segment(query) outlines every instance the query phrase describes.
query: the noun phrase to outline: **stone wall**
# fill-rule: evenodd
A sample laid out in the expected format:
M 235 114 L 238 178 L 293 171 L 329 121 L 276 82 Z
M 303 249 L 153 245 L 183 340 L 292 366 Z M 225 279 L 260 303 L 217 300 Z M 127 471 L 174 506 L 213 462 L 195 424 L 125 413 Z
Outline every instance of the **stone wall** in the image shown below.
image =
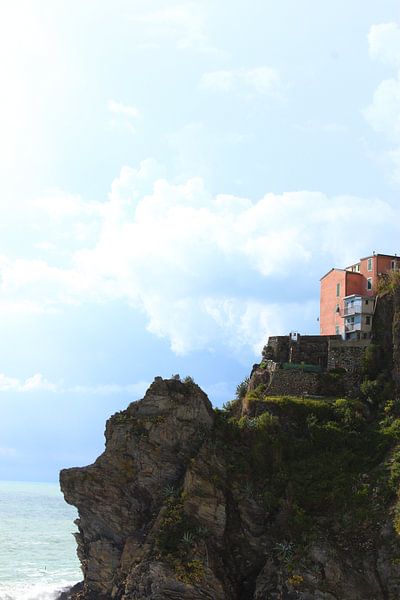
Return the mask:
M 318 374 L 298 371 L 280 369 L 275 371 L 272 375 L 271 379 L 265 391 L 265 396 L 298 396 L 341 397 L 346 396 L 355 397 L 359 394 L 360 378 L 359 374 L 355 372 L 350 372 L 338 375 L 327 372 L 322 374 Z
M 318 335 L 312 336 L 306 336 L 298 334 L 297 340 L 293 340 L 289 335 L 285 336 L 274 336 L 269 338 L 268 342 L 263 351 L 263 360 L 272 360 L 278 363 L 302 363 L 318 365 L 325 369 L 328 361 L 328 349 L 330 341 L 340 339 L 339 336 L 322 336 Z
M 288 362 L 289 354 L 289 336 L 287 335 L 285 336 L 273 336 L 269 337 L 267 345 L 264 348 L 262 352 L 263 360 L 271 360 L 277 362 L 277 363 Z
M 298 342 L 291 341 L 289 353 L 289 362 L 296 363 L 302 363 L 318 365 L 325 368 L 327 364 L 328 347 L 330 336 L 298 336 Z
M 350 373 L 361 372 L 362 360 L 366 346 L 369 344 L 369 340 L 363 340 L 350 342 L 348 341 L 345 342 L 340 340 L 331 340 L 329 345 L 327 366 L 328 370 L 341 368 Z
M 320 386 L 319 383 L 319 376 L 314 373 L 309 373 L 300 371 L 286 370 L 281 369 L 275 371 L 272 375 L 270 383 L 266 391 L 266 395 L 276 396 L 285 395 L 293 396 L 314 395 L 318 395 Z

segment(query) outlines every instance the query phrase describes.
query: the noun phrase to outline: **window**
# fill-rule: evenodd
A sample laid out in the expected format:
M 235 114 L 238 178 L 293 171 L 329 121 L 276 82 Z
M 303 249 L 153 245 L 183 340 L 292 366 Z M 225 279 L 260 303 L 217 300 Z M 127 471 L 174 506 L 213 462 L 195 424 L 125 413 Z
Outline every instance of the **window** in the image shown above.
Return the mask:
M 391 263 L 391 269 L 393 270 L 397 270 L 397 262 L 396 260 L 392 260 Z
M 360 270 L 360 264 L 358 263 L 355 268 L 356 272 L 359 272 Z
M 371 323 L 371 318 L 370 316 L 366 316 L 366 325 L 370 325 Z
M 372 290 L 372 278 L 368 278 L 367 281 L 367 290 Z
M 340 283 L 337 283 L 336 286 L 336 296 L 339 297 L 340 295 Z
M 339 331 L 339 327 L 337 324 L 335 327 L 335 333 L 336 335 L 340 335 Z
M 367 269 L 368 271 L 372 271 L 372 258 L 368 258 L 367 265 Z
M 365 304 L 368 305 L 369 301 L 367 300 L 365 300 Z

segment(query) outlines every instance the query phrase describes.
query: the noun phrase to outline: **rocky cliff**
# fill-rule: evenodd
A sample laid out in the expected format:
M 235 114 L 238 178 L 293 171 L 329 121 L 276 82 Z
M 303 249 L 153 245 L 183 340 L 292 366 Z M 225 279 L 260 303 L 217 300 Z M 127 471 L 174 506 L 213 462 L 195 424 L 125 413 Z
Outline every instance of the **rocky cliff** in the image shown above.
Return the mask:
M 400 598 L 400 545 L 396 527 L 396 496 L 400 467 L 397 451 L 397 418 L 380 426 L 360 402 L 339 400 L 329 405 L 325 401 L 267 398 L 252 415 L 236 418 L 233 411 L 213 411 L 207 397 L 194 383 L 156 378 L 143 399 L 110 418 L 106 426 L 106 450 L 92 466 L 63 470 L 60 483 L 67 501 L 78 507 L 78 552 L 84 575 L 84 589 L 72 597 L 86 599 L 163 599 L 258 600 L 267 599 L 371 600 Z
M 68 598 L 75 600 L 396 600 L 400 597 L 400 429 L 399 388 L 384 381 L 392 377 L 398 387 L 400 357 L 400 292 L 383 297 L 377 310 L 377 330 L 363 397 L 319 399 L 261 396 L 251 385 L 244 397 L 222 410 L 213 410 L 207 397 L 190 378 L 186 380 L 156 378 L 144 398 L 111 417 L 106 425 L 106 449 L 93 465 L 61 471 L 61 486 L 67 501 L 79 509 L 77 543 L 84 579 L 82 587 L 72 591 Z
M 373 343 L 379 347 L 380 351 L 380 360 L 383 370 L 389 370 L 394 383 L 397 397 L 400 400 L 400 284 L 390 291 L 387 291 L 379 296 L 377 300 L 373 324 Z

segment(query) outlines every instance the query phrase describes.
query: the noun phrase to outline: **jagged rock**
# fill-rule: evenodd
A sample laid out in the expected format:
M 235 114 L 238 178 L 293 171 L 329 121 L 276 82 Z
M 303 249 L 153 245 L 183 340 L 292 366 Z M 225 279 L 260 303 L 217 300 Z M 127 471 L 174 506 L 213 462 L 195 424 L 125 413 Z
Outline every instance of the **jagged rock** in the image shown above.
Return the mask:
M 312 515 L 313 523 L 304 525 L 295 546 L 291 539 L 291 527 L 306 517 L 294 501 L 290 481 L 283 485 L 285 449 L 277 441 L 264 448 L 253 426 L 258 415 L 248 415 L 250 429 L 232 433 L 229 419 L 218 420 L 206 395 L 194 383 L 156 378 L 143 399 L 130 405 L 107 422 L 105 451 L 92 466 L 61 471 L 61 487 L 67 501 L 79 510 L 77 541 L 84 577 L 83 590 L 72 591 L 67 600 L 395 600 L 400 597 L 400 543 L 389 516 L 394 500 L 387 501 L 381 524 L 361 522 L 359 536 L 340 522 L 341 514 L 335 522 L 326 515 Z M 265 426 L 273 432 L 279 422 L 285 439 L 302 439 L 301 427 L 318 427 L 318 418 L 306 402 L 299 413 L 294 405 L 277 404 L 275 412 L 271 402 L 264 407 Z M 351 415 L 344 413 L 345 428 Z M 245 468 L 239 464 L 250 456 Z M 368 482 L 368 474 L 363 474 L 361 481 Z M 281 485 L 279 493 L 271 488 Z M 364 418 L 355 413 L 355 420 Z
M 69 600 L 78 599 L 83 590 L 83 582 L 79 582 L 79 583 L 75 585 L 70 588 L 63 591 L 60 594 L 57 598 L 57 600 Z
M 166 486 L 177 486 L 185 474 L 190 459 L 196 455 L 207 433 L 211 430 L 213 423 L 213 411 L 207 396 L 195 385 L 186 385 L 174 379 L 168 381 L 157 377 L 142 401 L 131 404 L 126 410 L 113 416 L 108 422 L 106 428 L 106 449 L 93 465 L 83 468 L 75 468 L 63 470 L 60 477 L 61 487 L 67 502 L 76 506 L 79 511 L 77 542 L 78 552 L 85 578 L 85 591 L 100 597 L 120 597 L 124 575 L 149 552 L 146 543 L 151 527 L 163 505 Z

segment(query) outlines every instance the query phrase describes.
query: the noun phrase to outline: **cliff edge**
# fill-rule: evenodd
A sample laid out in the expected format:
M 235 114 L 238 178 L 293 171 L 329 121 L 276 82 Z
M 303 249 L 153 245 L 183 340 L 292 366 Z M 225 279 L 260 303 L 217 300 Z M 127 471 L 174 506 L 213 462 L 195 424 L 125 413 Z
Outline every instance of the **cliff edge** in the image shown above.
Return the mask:
M 66 499 L 79 510 L 77 544 L 84 577 L 84 589 L 71 597 L 78 599 L 157 600 L 199 599 L 222 600 L 302 599 L 307 600 L 394 600 L 400 596 L 400 549 L 396 497 L 400 470 L 398 418 L 379 425 L 362 403 L 352 400 L 323 401 L 265 397 L 262 410 L 257 402 L 257 414 L 233 416 L 238 407 L 214 412 L 205 394 L 194 383 L 156 378 L 143 399 L 110 418 L 106 428 L 106 450 L 92 466 L 62 470 L 60 483 Z
M 62 470 L 60 484 L 66 500 L 79 509 L 77 544 L 84 578 L 83 585 L 68 596 L 72 600 L 396 600 L 400 597 L 400 410 L 399 406 L 400 330 L 400 289 L 381 297 L 377 306 L 375 337 L 366 355 L 360 398 L 330 397 L 324 399 L 266 395 L 256 385 L 242 386 L 238 399 L 222 410 L 213 409 L 206 395 L 189 377 L 185 380 L 156 378 L 143 399 L 111 417 L 106 426 L 106 451 L 91 466 Z

